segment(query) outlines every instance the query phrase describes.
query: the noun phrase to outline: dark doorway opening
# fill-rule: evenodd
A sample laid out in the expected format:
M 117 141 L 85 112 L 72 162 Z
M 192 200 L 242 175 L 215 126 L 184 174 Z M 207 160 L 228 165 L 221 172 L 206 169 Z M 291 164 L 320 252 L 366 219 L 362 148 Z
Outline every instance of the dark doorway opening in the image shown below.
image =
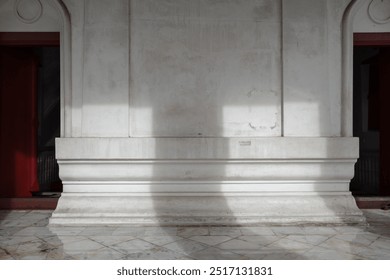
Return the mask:
M 62 192 L 62 184 L 59 178 L 59 172 L 58 165 L 55 158 L 55 138 L 60 137 L 60 51 L 59 47 L 39 47 L 34 50 L 39 60 L 37 105 L 38 119 L 37 144 L 37 170 L 38 174 L 39 190 L 41 194 L 47 192 Z
M 55 149 L 54 142 L 55 138 L 60 136 L 60 60 L 59 33 L 0 33 L 0 147 L 1 151 L 0 166 L 0 197 L 15 198 L 24 198 L 38 196 L 57 196 L 62 190 L 62 184 L 58 175 L 58 166 L 55 159 Z
M 353 80 L 354 94 L 353 111 L 353 135 L 360 138 L 360 157 L 355 166 L 355 176 L 351 182 L 351 190 L 355 195 L 372 196 L 386 196 L 390 195 L 390 105 L 390 33 L 378 33 L 366 34 L 355 34 L 354 39 L 354 57 Z

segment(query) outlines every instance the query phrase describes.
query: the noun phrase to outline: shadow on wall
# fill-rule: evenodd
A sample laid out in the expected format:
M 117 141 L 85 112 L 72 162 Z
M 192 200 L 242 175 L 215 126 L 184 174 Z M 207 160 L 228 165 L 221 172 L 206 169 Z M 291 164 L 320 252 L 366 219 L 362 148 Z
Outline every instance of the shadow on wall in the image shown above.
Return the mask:
M 147 137 L 156 137 L 155 155 L 156 161 L 153 166 L 151 189 L 156 222 L 161 225 L 165 235 L 171 233 L 170 225 L 187 225 L 178 229 L 178 235 L 185 238 L 170 244 L 168 248 L 190 258 L 247 258 L 239 253 L 244 248 L 254 259 L 271 253 L 265 249 L 259 251 L 260 246 L 272 242 L 272 237 L 254 237 L 258 246 L 250 250 L 251 244 L 240 238 L 229 240 L 241 230 L 217 226 L 241 224 L 246 218 L 234 216 L 236 210 L 246 208 L 237 204 L 236 196 L 251 196 L 244 188 L 251 184 L 242 172 L 251 173 L 246 168 L 254 168 L 251 163 L 243 164 L 247 159 L 234 158 L 230 149 L 232 145 L 228 138 L 242 138 L 242 143 L 251 143 L 250 137 L 269 136 L 281 136 L 280 81 L 280 42 L 278 37 L 280 24 L 272 17 L 281 10 L 278 2 L 247 3 L 248 7 L 238 2 L 194 1 L 131 1 L 131 82 L 132 136 Z M 277 259 L 287 254 L 290 258 L 298 258 L 295 254 L 280 246 Z M 277 32 L 271 33 L 266 30 L 270 24 Z M 262 32 L 266 32 L 271 37 L 265 42 Z M 268 23 L 263 26 L 257 22 L 258 17 Z M 206 244 L 218 245 L 218 241 L 224 244 L 208 248 Z M 245 228 L 247 235 L 251 235 L 251 228 Z M 205 243 L 204 249 L 200 243 Z
M 155 1 L 155 5 L 147 5 L 154 1 L 132 1 L 131 12 L 137 11 L 135 4 L 145 6 L 141 14 L 132 15 L 131 29 L 131 123 L 131 137 L 155 137 L 154 167 L 150 175 L 153 180 L 150 184 L 156 221 L 162 226 L 183 222 L 200 224 L 214 219 L 215 224 L 223 224 L 220 217 L 229 217 L 234 221 L 234 210 L 229 202 L 241 191 L 241 184 L 244 180 L 240 170 L 231 169 L 235 160 L 229 145 L 214 147 L 210 142 L 230 137 L 240 137 L 245 140 L 269 136 L 280 139 L 282 121 L 280 103 L 281 66 L 279 32 L 272 35 L 275 40 L 263 40 L 262 23 L 241 18 L 239 12 L 241 7 L 221 9 L 208 5 L 204 10 L 207 16 L 203 18 L 198 5 L 201 1 L 187 1 L 188 6 L 171 9 L 175 1 Z M 321 126 L 327 124 L 328 114 L 312 101 L 309 106 L 320 111 L 310 123 L 317 124 L 322 135 Z M 260 6 L 254 17 L 264 19 L 265 8 L 261 4 L 275 5 L 274 1 L 260 1 Z M 187 246 L 185 241 L 177 249 L 193 257 L 191 245 Z M 308 94 L 303 89 L 284 102 L 303 102 L 298 94 Z M 268 13 L 269 25 L 279 31 L 280 24 L 273 22 Z M 147 20 L 151 14 L 160 12 L 158 20 Z M 238 21 L 231 20 L 226 15 L 237 13 Z M 319 166 L 316 175 L 321 176 L 326 172 Z M 208 210 L 203 213 L 199 211 L 199 202 Z M 221 17 L 221 21 L 210 18 L 210 14 Z M 223 230 L 213 229 L 213 233 L 224 234 Z M 323 186 L 333 187 L 332 182 L 326 181 Z M 196 207 L 199 216 L 194 218 L 195 212 L 190 211 Z M 217 5 L 229 5 L 216 1 L 209 1 Z M 183 13 L 178 16 L 172 16 L 171 11 Z M 314 160 L 321 162 L 327 155 L 325 150 L 323 158 Z M 227 184 L 226 179 L 239 184 Z M 333 205 L 329 205 L 328 213 L 332 212 Z M 285 213 L 284 205 L 280 205 L 281 211 Z M 206 229 L 211 236 L 211 227 Z M 171 219 L 174 211 L 176 219 Z M 345 213 L 333 213 L 337 216 Z M 87 104 L 92 108 L 94 104 Z

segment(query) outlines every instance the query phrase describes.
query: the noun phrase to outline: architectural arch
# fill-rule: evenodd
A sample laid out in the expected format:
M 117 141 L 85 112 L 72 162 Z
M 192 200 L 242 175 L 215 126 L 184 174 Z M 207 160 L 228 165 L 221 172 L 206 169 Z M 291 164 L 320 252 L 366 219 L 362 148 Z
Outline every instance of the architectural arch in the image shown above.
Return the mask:
M 67 9 L 62 0 L 53 0 L 49 2 L 55 7 L 57 11 L 60 16 L 60 42 L 61 62 L 60 60 L 61 68 L 61 137 L 72 137 L 72 96 L 71 67 L 71 32 L 70 15 Z
M 353 32 L 360 32 L 372 33 L 377 32 L 388 32 L 390 24 L 390 1 L 368 0 L 352 0 L 348 6 L 344 13 L 342 24 L 342 32 L 343 36 L 342 41 L 342 94 L 341 98 L 342 110 L 342 126 L 341 136 L 345 137 L 349 137 L 353 136 Z M 356 17 L 359 17 L 359 26 L 354 26 Z M 389 15 L 385 13 L 389 11 Z
M 4 0 L 0 2 L 1 7 L 0 14 L 0 32 L 60 32 L 60 50 L 61 84 L 60 99 L 61 113 L 61 137 L 72 137 L 71 129 L 72 125 L 72 92 L 71 88 L 72 84 L 71 79 L 71 32 L 70 15 L 62 0 L 34 0 L 30 1 L 22 0 Z
M 346 137 L 351 137 L 353 128 L 353 59 L 353 21 L 356 14 L 362 6 L 366 0 L 352 0 L 345 11 L 342 24 L 343 24 L 342 35 L 343 33 L 342 46 L 342 96 L 341 100 L 342 108 L 342 113 L 341 136 Z

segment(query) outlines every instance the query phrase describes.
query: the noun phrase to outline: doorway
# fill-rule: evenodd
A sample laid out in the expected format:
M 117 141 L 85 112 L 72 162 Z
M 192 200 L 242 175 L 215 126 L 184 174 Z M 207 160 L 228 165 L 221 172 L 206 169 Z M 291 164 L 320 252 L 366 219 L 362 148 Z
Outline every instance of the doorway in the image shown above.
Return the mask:
M 353 117 L 353 135 L 360 138 L 360 157 L 355 166 L 355 176 L 351 182 L 351 190 L 355 195 L 374 196 L 386 196 L 390 195 L 390 111 L 388 107 L 390 103 L 390 33 L 358 33 L 354 35 L 354 75 L 353 84 L 354 88 Z
M 59 33 L 0 33 L 0 174 L 0 197 L 21 198 L 54 194 L 62 191 L 62 185 L 58 175 L 58 166 L 55 160 L 54 139 L 60 136 L 60 62 Z

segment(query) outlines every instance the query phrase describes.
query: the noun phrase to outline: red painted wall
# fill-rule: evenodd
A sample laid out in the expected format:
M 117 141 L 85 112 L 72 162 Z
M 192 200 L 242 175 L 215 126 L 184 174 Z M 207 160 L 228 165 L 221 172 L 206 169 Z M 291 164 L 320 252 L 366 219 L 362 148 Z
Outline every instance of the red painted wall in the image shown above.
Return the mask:
M 22 48 L 0 47 L 0 197 L 27 197 L 31 196 L 31 192 L 39 190 L 37 175 L 37 145 L 36 141 L 37 133 L 37 119 L 36 88 L 37 62 L 31 49 L 27 48 Z

